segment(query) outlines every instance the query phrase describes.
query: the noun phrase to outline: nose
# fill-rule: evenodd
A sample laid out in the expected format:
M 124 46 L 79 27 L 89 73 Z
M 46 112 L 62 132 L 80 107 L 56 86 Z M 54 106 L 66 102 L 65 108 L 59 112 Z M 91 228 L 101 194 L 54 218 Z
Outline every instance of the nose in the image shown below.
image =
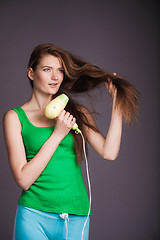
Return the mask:
M 53 71 L 52 74 L 51 78 L 54 80 L 58 80 L 58 75 L 56 71 Z

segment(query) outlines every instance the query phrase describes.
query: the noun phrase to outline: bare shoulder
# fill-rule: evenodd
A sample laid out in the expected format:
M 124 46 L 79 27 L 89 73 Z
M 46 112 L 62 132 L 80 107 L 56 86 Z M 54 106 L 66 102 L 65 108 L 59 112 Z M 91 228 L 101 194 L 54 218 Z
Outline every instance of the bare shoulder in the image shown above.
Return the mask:
M 4 121 L 7 121 L 17 119 L 17 114 L 14 110 L 10 110 L 8 111 L 4 114 L 4 118 L 3 116 Z
M 21 126 L 20 123 L 17 113 L 13 110 L 9 110 L 9 111 L 5 113 L 3 117 L 3 121 L 4 127 L 6 126 L 10 127 L 11 125 L 14 126 L 15 126 L 15 125 L 19 127 Z

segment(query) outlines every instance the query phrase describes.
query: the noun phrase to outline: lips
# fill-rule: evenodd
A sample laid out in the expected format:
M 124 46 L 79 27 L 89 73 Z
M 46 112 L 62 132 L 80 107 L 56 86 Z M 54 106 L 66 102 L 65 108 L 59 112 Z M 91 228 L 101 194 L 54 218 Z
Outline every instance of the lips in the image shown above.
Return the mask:
M 57 86 L 58 83 L 52 83 L 47 85 L 49 85 L 49 86 L 53 88 Z

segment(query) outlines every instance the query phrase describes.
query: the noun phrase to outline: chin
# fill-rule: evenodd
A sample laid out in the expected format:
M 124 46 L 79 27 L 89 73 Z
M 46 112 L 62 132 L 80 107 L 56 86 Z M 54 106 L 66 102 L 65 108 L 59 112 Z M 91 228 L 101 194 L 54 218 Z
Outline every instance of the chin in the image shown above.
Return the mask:
M 49 91 L 49 94 L 53 95 L 57 93 L 59 89 L 60 88 L 55 88 L 57 89 L 51 89 L 53 90 Z

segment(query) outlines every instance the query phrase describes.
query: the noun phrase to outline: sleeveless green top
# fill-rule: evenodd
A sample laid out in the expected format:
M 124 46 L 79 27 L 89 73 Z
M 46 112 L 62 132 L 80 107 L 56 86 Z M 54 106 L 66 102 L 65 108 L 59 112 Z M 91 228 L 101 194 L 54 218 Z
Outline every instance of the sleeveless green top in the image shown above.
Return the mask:
M 66 213 L 80 215 L 87 215 L 89 208 L 89 201 L 87 192 L 84 183 L 81 170 L 81 166 L 77 164 L 73 137 L 70 131 L 60 143 L 47 165 L 36 181 L 32 184 L 28 190 L 23 190 L 19 199 L 18 204 L 22 205 L 43 211 L 47 212 L 56 213 Z M 42 146 L 45 142 L 50 136 L 54 130 L 54 126 L 48 127 L 37 127 L 32 124 L 29 120 L 23 109 L 20 107 L 13 109 L 18 115 L 22 128 L 21 134 L 23 139 L 26 154 L 26 158 L 28 162 L 36 155 Z

